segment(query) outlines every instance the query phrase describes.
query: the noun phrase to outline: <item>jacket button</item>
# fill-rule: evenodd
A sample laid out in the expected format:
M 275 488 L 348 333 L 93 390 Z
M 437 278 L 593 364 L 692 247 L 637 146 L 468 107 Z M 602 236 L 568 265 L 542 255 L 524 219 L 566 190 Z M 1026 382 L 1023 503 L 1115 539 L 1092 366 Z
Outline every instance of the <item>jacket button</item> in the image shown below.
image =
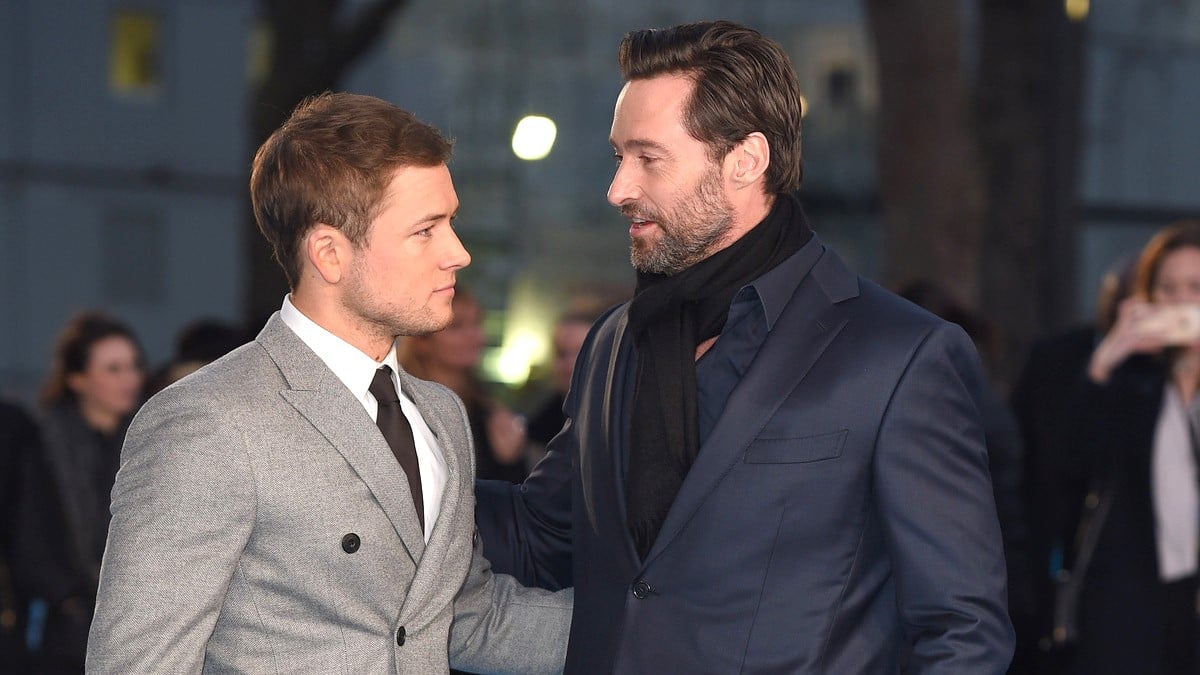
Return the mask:
M 404 646 L 406 639 L 406 630 L 404 626 L 400 626 L 397 631 L 396 636 L 396 642 L 398 646 Z
M 354 533 L 348 533 L 341 539 L 341 546 L 344 552 L 351 554 L 355 553 L 360 547 L 361 542 L 359 536 Z
M 639 580 L 632 585 L 632 594 L 639 599 L 644 599 L 651 593 L 652 589 L 649 583 L 644 580 Z

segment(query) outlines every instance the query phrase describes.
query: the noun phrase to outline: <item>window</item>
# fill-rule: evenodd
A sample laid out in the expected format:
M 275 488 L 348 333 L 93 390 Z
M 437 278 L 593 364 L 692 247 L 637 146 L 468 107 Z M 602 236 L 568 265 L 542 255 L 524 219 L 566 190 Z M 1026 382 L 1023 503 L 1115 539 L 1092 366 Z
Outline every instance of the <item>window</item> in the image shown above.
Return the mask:
M 110 90 L 119 95 L 154 95 L 158 92 L 161 76 L 161 20 L 157 15 L 149 12 L 119 11 L 113 16 L 111 27 L 110 64 L 109 72 Z

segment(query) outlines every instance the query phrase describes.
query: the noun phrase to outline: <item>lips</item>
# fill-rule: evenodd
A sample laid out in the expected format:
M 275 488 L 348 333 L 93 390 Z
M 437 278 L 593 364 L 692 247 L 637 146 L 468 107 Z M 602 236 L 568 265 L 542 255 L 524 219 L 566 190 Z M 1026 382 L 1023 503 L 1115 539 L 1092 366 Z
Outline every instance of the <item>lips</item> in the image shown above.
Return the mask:
M 630 230 L 630 235 L 636 235 L 646 231 L 655 224 L 653 221 L 631 221 Z
M 653 220 L 653 219 L 637 215 L 626 214 L 630 221 L 630 234 L 635 235 L 644 231 L 653 226 L 657 225 L 657 221 Z

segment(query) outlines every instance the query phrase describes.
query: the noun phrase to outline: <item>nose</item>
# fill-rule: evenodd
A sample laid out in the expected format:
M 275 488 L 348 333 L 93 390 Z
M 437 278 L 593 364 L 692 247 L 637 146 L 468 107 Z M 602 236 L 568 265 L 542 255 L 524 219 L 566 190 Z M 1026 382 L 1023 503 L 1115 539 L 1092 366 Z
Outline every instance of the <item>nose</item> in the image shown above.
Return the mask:
M 469 265 L 471 261 L 471 257 L 469 253 L 462 244 L 456 233 L 450 230 L 450 239 L 444 265 L 446 269 L 454 270 L 463 268 Z
M 632 169 L 627 169 L 624 163 L 618 166 L 607 193 L 607 199 L 610 204 L 619 207 L 627 202 L 636 199 L 637 191 L 632 175 Z

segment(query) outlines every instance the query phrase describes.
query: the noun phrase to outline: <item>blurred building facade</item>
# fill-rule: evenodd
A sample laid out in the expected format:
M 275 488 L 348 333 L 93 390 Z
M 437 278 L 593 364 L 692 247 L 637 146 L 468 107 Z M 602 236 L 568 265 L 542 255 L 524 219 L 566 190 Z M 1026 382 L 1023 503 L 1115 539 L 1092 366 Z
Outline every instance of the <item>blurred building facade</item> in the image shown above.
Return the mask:
M 1104 270 L 1124 255 L 1139 250 L 1156 230 L 1176 219 L 1200 216 L 1200 127 L 1194 122 L 1200 99 L 1200 3 L 1193 0 L 1139 0 L 1128 2 L 1092 2 L 1085 55 L 1085 82 L 1080 165 L 1078 261 L 1080 310 L 1089 314 L 1094 306 L 1094 295 Z
M 5 0 L 0 3 L 0 391 L 28 398 L 49 366 L 52 338 L 72 313 L 84 308 L 101 308 L 129 320 L 155 359 L 166 359 L 175 330 L 197 315 L 238 319 L 243 272 L 240 260 L 244 193 L 246 44 L 253 6 L 244 0 L 171 1 L 65 0 Z
M 74 310 L 98 306 L 128 319 L 143 338 L 152 362 L 166 358 L 175 332 L 195 316 L 242 319 L 246 214 L 248 76 L 257 53 L 256 2 L 245 0 L 2 0 L 0 12 L 0 390 L 28 397 L 49 361 L 52 336 Z M 384 40 L 361 62 L 341 88 L 381 96 L 411 110 L 457 139 L 452 169 L 462 205 L 457 227 L 476 260 L 463 276 L 489 308 L 507 310 L 495 332 L 498 359 L 510 352 L 519 364 L 538 360 L 555 313 L 573 292 L 592 288 L 616 295 L 633 289 L 623 222 L 604 197 L 614 166 L 607 139 L 613 104 L 621 83 L 616 64 L 616 45 L 627 30 L 718 17 L 748 23 L 781 42 L 794 59 L 807 101 L 803 200 L 819 234 L 869 277 L 882 267 L 875 176 L 876 74 L 861 3 L 812 0 L 689 1 L 413 0 L 393 21 Z M 1080 189 L 1079 314 L 1086 314 L 1099 272 L 1122 251 L 1135 248 L 1170 215 L 1199 211 L 1200 131 L 1191 121 L 1200 77 L 1200 9 L 1194 1 L 1138 0 L 1126 3 L 1095 3 L 1089 18 Z M 509 145 L 514 125 L 525 114 L 547 115 L 557 123 L 558 137 L 548 158 L 530 163 L 516 158 Z M 969 47 L 972 0 L 962 0 Z

